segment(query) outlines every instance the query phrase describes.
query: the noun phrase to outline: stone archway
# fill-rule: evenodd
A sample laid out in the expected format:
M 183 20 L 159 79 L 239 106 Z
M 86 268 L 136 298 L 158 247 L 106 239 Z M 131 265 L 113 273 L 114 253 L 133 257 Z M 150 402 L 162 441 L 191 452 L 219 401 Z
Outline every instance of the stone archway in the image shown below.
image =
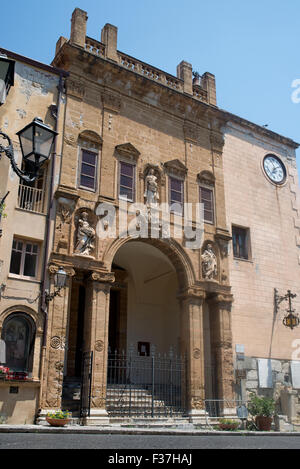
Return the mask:
M 183 248 L 176 240 L 172 239 L 163 240 L 159 239 L 149 238 L 143 239 L 139 238 L 138 241 L 142 243 L 149 244 L 162 252 L 170 261 L 173 265 L 177 273 L 178 279 L 179 290 L 182 291 L 192 287 L 195 283 L 196 277 L 193 265 L 189 257 Z M 103 256 L 103 261 L 108 271 L 110 271 L 115 255 L 122 246 L 133 241 L 133 239 L 128 237 L 129 238 L 118 238 L 109 244 Z
M 145 282 L 140 292 L 142 297 L 147 298 L 153 297 L 158 302 L 157 309 L 161 311 L 157 316 L 161 315 L 166 321 L 163 328 L 166 332 L 166 336 L 162 335 L 159 326 L 161 322 L 154 320 L 156 313 L 154 303 L 148 304 L 144 310 L 145 315 L 153 318 L 153 324 L 147 328 L 147 320 L 143 329 L 138 323 L 143 315 L 139 315 L 140 311 L 136 301 L 135 305 L 128 303 L 129 307 L 128 312 L 135 326 L 135 334 L 128 330 L 127 336 L 134 341 L 134 353 L 138 352 L 139 341 L 143 344 L 148 353 L 152 342 L 158 342 L 164 353 L 171 342 L 180 354 L 186 358 L 186 365 L 184 383 L 185 410 L 189 412 L 192 419 L 203 411 L 205 395 L 204 378 L 204 351 L 203 328 L 203 308 L 205 297 L 205 292 L 197 283 L 192 262 L 184 249 L 173 239 L 165 241 L 157 239 L 119 239 L 113 241 L 105 252 L 104 261 L 105 265 L 115 271 L 116 282 L 118 286 L 118 278 L 117 267 L 132 271 L 130 252 L 134 252 L 134 247 L 140 246 L 142 253 L 144 245 L 144 253 L 158 257 L 161 263 L 157 276 L 153 275 L 155 282 L 160 276 L 169 275 L 162 266 L 168 266 L 173 276 L 173 283 L 170 291 L 165 288 L 166 298 L 165 306 L 159 301 L 161 297 L 160 286 L 163 291 L 165 286 L 158 284 L 157 290 L 145 290 L 146 275 L 153 269 L 153 258 L 148 257 L 147 265 L 137 269 L 136 276 L 138 280 L 133 284 L 132 289 L 141 289 L 141 283 Z M 172 318 L 172 314 L 168 309 L 168 305 L 172 310 L 171 301 L 177 304 L 176 314 Z M 143 257 L 136 250 L 136 257 L 143 263 Z M 125 322 L 131 327 L 129 316 Z M 148 336 L 142 336 L 145 330 Z M 137 291 L 134 296 L 139 296 Z M 165 338 L 169 334 L 168 340 Z

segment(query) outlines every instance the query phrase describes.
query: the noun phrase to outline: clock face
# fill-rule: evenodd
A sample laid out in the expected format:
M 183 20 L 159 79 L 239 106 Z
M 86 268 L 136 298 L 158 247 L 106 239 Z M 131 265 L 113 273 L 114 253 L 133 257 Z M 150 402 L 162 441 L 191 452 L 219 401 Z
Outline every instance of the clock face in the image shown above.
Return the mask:
M 263 165 L 266 174 L 271 181 L 276 184 L 281 184 L 285 181 L 286 177 L 286 172 L 285 167 L 279 158 L 274 155 L 268 155 L 264 158 Z

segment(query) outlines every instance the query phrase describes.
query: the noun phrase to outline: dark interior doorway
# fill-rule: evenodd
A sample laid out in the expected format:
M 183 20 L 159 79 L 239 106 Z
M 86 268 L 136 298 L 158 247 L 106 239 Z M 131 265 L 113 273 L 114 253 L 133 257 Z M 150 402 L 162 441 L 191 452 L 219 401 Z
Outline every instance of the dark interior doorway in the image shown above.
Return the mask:
M 119 348 L 120 346 L 120 290 L 111 290 L 110 295 L 110 302 L 109 325 L 109 353 L 115 353 L 116 351 L 120 352 Z
M 73 281 L 71 296 L 69 329 L 68 342 L 67 369 L 67 376 L 80 378 L 81 374 L 84 333 L 84 322 L 86 295 L 86 290 L 83 282 Z

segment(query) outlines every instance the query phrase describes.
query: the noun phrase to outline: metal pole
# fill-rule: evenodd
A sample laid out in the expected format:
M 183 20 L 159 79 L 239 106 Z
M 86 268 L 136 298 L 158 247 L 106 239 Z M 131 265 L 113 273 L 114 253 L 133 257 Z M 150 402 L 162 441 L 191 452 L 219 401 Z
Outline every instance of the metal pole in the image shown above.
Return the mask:
M 152 394 L 151 409 L 151 413 L 152 419 L 154 416 L 154 396 L 155 378 L 155 357 L 153 352 L 152 354 Z
M 132 348 L 130 348 L 129 355 L 129 417 L 131 417 L 131 391 L 132 391 L 131 387 L 131 383 L 132 365 Z

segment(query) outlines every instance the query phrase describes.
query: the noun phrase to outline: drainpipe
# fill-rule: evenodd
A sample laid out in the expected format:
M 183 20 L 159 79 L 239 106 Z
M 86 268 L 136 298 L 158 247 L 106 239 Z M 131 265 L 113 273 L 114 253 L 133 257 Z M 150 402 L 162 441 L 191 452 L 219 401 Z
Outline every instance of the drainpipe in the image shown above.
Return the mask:
M 51 215 L 53 211 L 54 181 L 55 175 L 56 155 L 57 149 L 57 136 L 54 142 L 51 170 L 50 183 L 48 199 L 48 207 L 46 221 L 46 232 L 42 276 L 40 302 L 40 309 L 44 315 L 44 325 L 42 345 L 42 350 L 40 366 L 40 378 L 41 382 L 40 391 L 40 402 L 41 400 L 41 394 L 43 377 L 45 358 L 48 323 L 48 306 L 45 300 L 45 291 L 48 280 L 47 268 L 50 244 Z M 58 126 L 60 111 L 60 107 L 61 97 L 64 90 L 64 83 L 63 78 L 67 76 L 67 73 L 61 73 L 59 79 L 57 102 L 55 111 L 53 105 L 51 112 L 55 120 L 55 131 L 58 131 Z
M 1 225 L 2 212 L 2 208 L 3 209 L 6 197 L 9 195 L 9 191 L 8 191 L 5 196 L 1 199 L 0 203 L 0 227 Z M 2 236 L 2 231 L 1 226 L 0 228 L 0 239 Z

